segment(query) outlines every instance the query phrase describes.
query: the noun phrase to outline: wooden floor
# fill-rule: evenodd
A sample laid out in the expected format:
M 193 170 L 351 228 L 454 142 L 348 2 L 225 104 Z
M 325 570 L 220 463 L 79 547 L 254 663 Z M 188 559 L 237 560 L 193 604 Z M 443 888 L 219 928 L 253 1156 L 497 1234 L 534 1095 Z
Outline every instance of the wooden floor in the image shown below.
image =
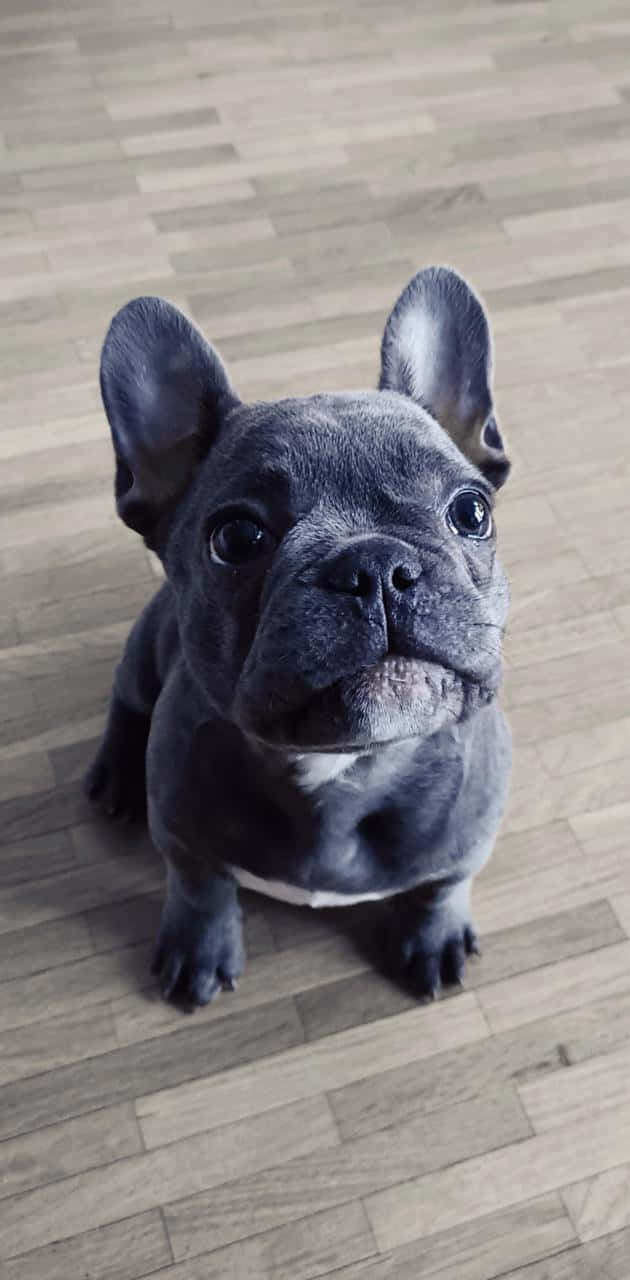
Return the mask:
M 0 540 L 1 591 L 0 1122 L 1 1280 L 302 1280 L 334 1274 L 336 1280 L 592 1280 L 630 1278 L 630 16 L 627 0 L 444 0 L 3 0 L 0 9 Z M 78 783 L 102 724 L 112 669 L 131 621 L 158 581 L 147 552 L 114 518 L 109 438 L 97 391 L 98 349 L 111 312 L 133 294 L 158 291 L 185 308 L 221 347 L 241 396 L 374 386 L 379 338 L 388 308 L 415 268 L 435 260 L 452 263 L 484 293 L 494 320 L 499 409 L 517 465 L 499 508 L 499 538 L 514 587 L 505 699 L 517 743 L 512 803 L 495 857 L 475 892 L 484 949 L 462 994 L 419 1008 L 367 966 L 359 943 L 375 922 L 373 912 L 313 914 L 251 897 L 247 904 L 250 965 L 237 993 L 188 1020 L 158 1001 L 147 967 L 161 899 L 162 870 L 145 837 L 96 821 Z

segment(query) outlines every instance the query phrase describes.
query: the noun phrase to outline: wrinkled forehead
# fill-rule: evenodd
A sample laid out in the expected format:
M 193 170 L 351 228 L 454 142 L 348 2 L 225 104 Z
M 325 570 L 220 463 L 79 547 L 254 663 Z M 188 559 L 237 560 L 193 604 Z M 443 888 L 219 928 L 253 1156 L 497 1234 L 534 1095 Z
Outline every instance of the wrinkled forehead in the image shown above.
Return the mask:
M 298 491 L 302 500 L 317 502 L 328 498 L 337 502 L 351 494 L 353 501 L 379 492 L 394 497 L 440 490 L 446 485 L 480 480 L 479 474 L 430 415 L 419 406 L 397 393 L 372 392 L 311 397 L 237 408 L 226 424 L 219 444 L 221 486 L 264 497 L 284 490 L 288 499 Z

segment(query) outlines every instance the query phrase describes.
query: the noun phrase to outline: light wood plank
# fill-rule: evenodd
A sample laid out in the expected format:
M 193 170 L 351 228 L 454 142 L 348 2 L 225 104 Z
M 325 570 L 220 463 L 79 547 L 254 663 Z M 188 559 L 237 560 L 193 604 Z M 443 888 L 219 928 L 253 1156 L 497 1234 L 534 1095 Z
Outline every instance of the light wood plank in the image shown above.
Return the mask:
M 77 915 L 69 919 L 57 920 L 25 930 L 16 930 L 0 935 L 0 972 L 3 984 L 62 965 L 69 964 L 91 954 L 94 948 L 86 921 Z M 11 986 L 4 988 L 10 1000 Z
M 609 762 L 550 779 L 543 794 L 539 787 L 528 786 L 513 792 L 506 824 L 506 831 L 524 830 L 578 814 L 604 808 L 630 799 L 630 781 L 627 770 L 627 760 L 617 757 Z
M 582 768 L 607 762 L 625 756 L 630 728 L 630 717 L 625 717 L 618 720 L 603 723 L 591 729 L 558 736 L 542 742 L 539 747 L 543 761 L 551 773 L 562 775 L 575 772 Z
M 626 1163 L 587 1179 L 574 1183 L 563 1189 L 562 1197 L 580 1239 L 586 1241 L 628 1228 L 630 1224 L 630 1164 Z
M 142 943 L 136 946 L 117 951 L 113 963 L 111 954 L 92 956 L 63 965 L 63 974 L 53 968 L 37 973 L 7 981 L 2 984 L 3 1001 L 0 1028 L 3 1031 L 42 1019 L 48 1014 L 79 1008 L 109 1000 L 127 991 L 150 966 L 150 947 Z
M 0 1196 L 9 1197 L 124 1158 L 137 1155 L 142 1149 L 133 1106 L 126 1104 L 120 1107 L 106 1108 L 84 1117 L 8 1140 L 0 1144 L 0 1163 L 3 1171 L 0 1186 Z
M 17 927 L 30 927 L 74 915 L 81 911 L 113 901 L 132 898 L 136 893 L 161 887 L 163 877 L 161 867 L 155 855 L 121 863 L 116 868 L 106 863 L 93 863 L 77 866 L 56 877 L 47 876 L 32 881 L 28 887 L 28 898 L 18 884 L 0 891 L 0 932 L 10 933 Z
M 503 1273 L 506 1266 L 511 1270 L 543 1257 L 547 1259 L 575 1241 L 573 1226 L 562 1207 L 559 1195 L 554 1192 L 498 1214 L 488 1214 L 443 1233 L 438 1233 L 382 1254 L 378 1257 L 343 1268 L 336 1273 L 336 1280 L 426 1280 L 430 1277 L 438 1277 L 442 1280 L 488 1280 Z
M 423 1170 L 435 1169 L 466 1158 L 465 1152 L 485 1151 L 517 1139 L 524 1145 L 529 1128 L 511 1090 L 497 1093 L 493 1100 L 460 1105 L 350 1142 L 249 1175 L 173 1205 L 165 1206 L 166 1223 L 175 1257 L 179 1260 L 305 1216 L 306 1211 L 321 1211 L 357 1198 L 377 1194 L 375 1189 L 406 1182 Z
M 587 1097 L 590 1113 L 595 1114 L 610 1107 L 622 1106 L 627 1097 L 627 1083 L 630 1060 L 630 1045 L 573 1067 L 562 1075 L 562 1089 L 558 1088 L 560 1081 L 551 1079 L 527 1082 L 519 1088 L 519 1094 L 536 1132 L 544 1132 L 555 1127 L 575 1123 L 583 1113 Z
M 576 1277 L 580 1280 L 588 1280 L 596 1275 L 604 1280 L 624 1280 L 627 1273 L 627 1260 L 630 1237 L 628 1231 L 621 1231 L 582 1247 L 570 1249 L 552 1258 L 512 1272 L 513 1280 L 572 1280 Z
M 628 892 L 628 865 L 625 851 L 618 841 L 614 841 L 610 851 L 599 853 L 577 853 L 574 858 L 556 866 L 552 865 L 535 876 L 528 876 L 526 869 L 520 874 L 496 880 L 488 874 L 480 883 L 475 898 L 475 919 L 482 932 L 507 926 L 514 926 L 600 900 L 602 896 L 614 896 Z M 527 836 L 527 831 L 519 834 Z
M 422 1089 L 418 1090 L 418 1073 L 414 1064 L 395 1067 L 385 1073 L 372 1075 L 329 1094 L 343 1138 L 353 1137 L 453 1103 L 484 1096 L 492 1088 L 515 1082 L 520 1089 L 531 1082 L 551 1080 L 552 1075 L 559 1072 L 557 1085 L 560 1091 L 569 1065 L 625 1051 L 630 1037 L 630 995 L 624 994 L 534 1021 L 480 1042 L 437 1054 L 422 1064 Z
M 630 817 L 630 804 L 622 803 L 617 805 L 607 806 L 595 812 L 576 815 L 570 819 L 571 828 L 575 834 L 586 853 L 603 854 L 612 849 L 623 848 L 627 838 L 628 824 Z
M 46 1073 L 89 1058 L 108 1053 L 117 1046 L 113 1020 L 109 1006 L 101 1004 L 13 1029 L 0 1037 L 0 1086 L 8 1085 L 26 1078 L 45 1076 L 33 1089 L 37 1093 L 45 1082 Z M 44 1126 L 49 1118 L 53 1119 L 53 1108 L 44 1104 L 34 1120 Z M 24 1131 L 30 1127 L 27 1116 Z M 72 1108 L 65 1114 L 73 1115 Z
M 255 1070 L 232 1071 L 218 1078 L 204 1079 L 156 1095 L 139 1098 L 137 1109 L 144 1140 L 149 1149 L 187 1134 L 198 1132 L 200 1127 L 210 1128 L 225 1121 L 257 1114 L 287 1101 L 308 1098 L 320 1091 L 339 1087 L 345 1082 L 384 1070 L 400 1060 L 404 1053 L 416 1064 L 437 1051 L 440 1046 L 452 1048 L 484 1037 L 486 1028 L 474 996 L 465 996 L 457 1001 L 448 1002 L 431 1009 L 421 1009 L 322 1039 L 315 1044 L 258 1062 Z
M 630 936 L 630 893 L 621 895 L 615 898 L 612 904 L 615 915 L 619 920 L 627 936 Z
M 3 1258 L 51 1243 L 59 1238 L 59 1214 L 63 1209 L 63 1230 L 66 1237 L 113 1222 L 122 1216 L 141 1213 L 169 1201 L 173 1195 L 193 1195 L 234 1178 L 245 1168 L 263 1170 L 283 1160 L 290 1162 L 302 1154 L 337 1146 L 338 1138 L 325 1099 L 316 1098 L 282 1109 L 282 1117 L 266 1115 L 185 1140 L 183 1146 L 118 1159 L 111 1165 L 67 1178 L 5 1200 L 0 1248 Z
M 9 1137 L 141 1096 L 143 1090 L 175 1089 L 186 1081 L 221 1073 L 244 1063 L 263 1059 L 273 1052 L 280 1054 L 303 1040 L 303 1033 L 293 1005 L 286 1001 L 221 1020 L 220 1034 L 212 1036 L 200 1020 L 189 1031 L 184 1024 L 178 1033 L 157 1041 L 148 1041 L 140 1047 L 135 1045 L 119 1047 L 111 1043 L 111 1018 L 108 1008 L 104 1051 L 95 1040 L 93 1049 L 74 1054 L 68 1047 L 61 1060 L 70 1064 L 43 1071 L 22 1070 L 22 1060 L 18 1057 L 22 1078 L 0 1089 L 0 1137 Z M 14 1043 L 42 1043 L 51 1032 L 49 1022 L 42 1037 L 42 1022 L 10 1031 L 7 1053 L 11 1054 Z M 89 1010 L 92 1018 L 100 1013 L 102 1006 Z
M 577 1124 L 539 1135 L 452 1167 L 376 1194 L 366 1200 L 368 1215 L 380 1249 L 388 1249 L 439 1230 L 449 1229 L 487 1212 L 496 1211 L 560 1187 L 576 1171 L 590 1177 L 618 1164 L 627 1152 L 630 1133 L 630 1108 L 626 1105 L 623 1109 L 606 1112 L 592 1119 L 581 1118 Z
M 309 1280 L 313 1277 L 333 1272 L 358 1258 L 374 1257 L 376 1246 L 364 1211 L 360 1203 L 350 1203 L 253 1236 L 168 1268 L 161 1275 L 160 1280 L 241 1280 L 245 1276 L 250 1280 Z
M 142 1215 L 128 1217 L 119 1222 L 35 1249 L 3 1263 L 3 1273 L 7 1280 L 84 1280 L 88 1276 L 93 1280 L 133 1280 L 167 1266 L 172 1258 L 160 1213 L 155 1210 Z
M 624 941 L 610 947 L 539 969 L 535 973 L 489 986 L 479 992 L 479 1001 L 493 1031 L 504 1030 L 546 1015 L 586 1003 L 600 996 L 605 997 L 630 988 L 630 946 Z

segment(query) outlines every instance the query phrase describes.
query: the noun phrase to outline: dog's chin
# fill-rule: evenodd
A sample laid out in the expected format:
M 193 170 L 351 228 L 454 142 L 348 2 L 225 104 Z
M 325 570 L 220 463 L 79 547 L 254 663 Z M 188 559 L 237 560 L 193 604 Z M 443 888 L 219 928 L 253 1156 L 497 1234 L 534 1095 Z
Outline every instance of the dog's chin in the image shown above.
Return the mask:
M 482 683 L 433 661 L 389 655 L 376 665 L 340 679 L 313 694 L 295 706 L 249 724 L 248 731 L 260 741 L 277 748 L 309 752 L 373 751 L 406 739 L 427 737 L 464 718 L 473 710 L 491 700 L 493 693 Z

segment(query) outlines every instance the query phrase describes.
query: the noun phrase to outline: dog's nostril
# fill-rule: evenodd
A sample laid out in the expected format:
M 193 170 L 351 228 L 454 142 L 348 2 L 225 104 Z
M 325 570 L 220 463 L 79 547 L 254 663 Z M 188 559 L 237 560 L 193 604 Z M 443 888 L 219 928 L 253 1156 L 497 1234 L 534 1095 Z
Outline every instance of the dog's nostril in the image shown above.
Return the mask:
M 367 596 L 371 594 L 373 587 L 372 577 L 366 570 L 359 570 L 354 576 L 354 580 L 352 590 L 357 596 Z
M 405 564 L 400 564 L 394 568 L 392 575 L 392 584 L 396 590 L 403 591 L 413 587 L 420 577 L 420 570 Z

